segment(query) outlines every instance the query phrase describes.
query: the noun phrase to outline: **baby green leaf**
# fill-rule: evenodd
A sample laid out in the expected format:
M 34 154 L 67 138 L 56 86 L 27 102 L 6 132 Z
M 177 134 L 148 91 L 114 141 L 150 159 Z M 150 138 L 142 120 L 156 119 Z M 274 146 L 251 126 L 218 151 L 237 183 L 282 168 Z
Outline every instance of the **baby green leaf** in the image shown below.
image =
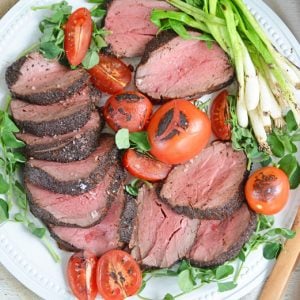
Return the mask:
M 14 220 L 17 222 L 25 222 L 26 219 L 24 215 L 20 213 L 16 213 L 14 216 Z
M 0 198 L 0 223 L 2 223 L 8 219 L 9 217 L 9 215 L 8 210 L 9 210 L 7 202 L 3 199 Z
M 223 265 L 219 266 L 216 270 L 216 279 L 218 280 L 223 279 L 227 277 L 232 274 L 233 274 L 234 270 L 233 266 L 229 265 Z
M 180 289 L 184 292 L 188 292 L 192 290 L 194 286 L 193 281 L 191 277 L 190 270 L 188 269 L 185 270 L 179 273 L 178 278 L 178 282 Z
M 1 126 L 3 127 L 4 131 L 16 133 L 20 131 L 19 130 L 12 120 L 10 118 L 8 114 L 9 113 L 4 113 L 3 120 L 2 118 Z
M 83 67 L 86 69 L 90 69 L 99 63 L 99 53 L 98 55 L 97 51 L 93 51 L 89 50 L 86 55 L 83 61 L 82 62 Z
M 298 127 L 293 114 L 292 111 L 289 111 L 285 117 L 286 124 L 288 129 L 290 132 L 296 130 Z
M 271 148 L 272 153 L 277 157 L 283 157 L 285 152 L 284 150 L 284 146 L 281 141 L 280 141 L 275 133 L 273 133 L 268 136 L 268 143 Z
M 263 254 L 264 258 L 268 259 L 269 260 L 273 259 L 277 257 L 281 249 L 281 244 L 277 243 L 269 243 L 265 245 L 263 249 Z
M 129 136 L 129 130 L 125 128 L 121 128 L 116 134 L 115 137 L 115 141 L 117 148 L 121 150 L 122 149 L 128 149 L 130 147 Z
M 7 193 L 9 189 L 9 185 L 4 178 L 3 175 L 0 174 L 0 194 L 5 194 Z
M 220 282 L 216 284 L 218 285 L 218 291 L 221 292 L 229 291 L 230 290 L 234 289 L 237 285 L 236 283 L 232 282 Z
M 165 295 L 163 299 L 164 300 L 175 300 L 175 299 L 172 295 L 168 293 L 168 294 Z
M 40 228 L 38 227 L 33 223 L 32 222 L 28 224 L 28 227 L 32 234 L 38 237 L 39 238 L 43 238 L 46 232 L 46 229 L 44 228 Z
M 63 50 L 53 42 L 43 42 L 45 43 L 41 43 L 40 48 L 45 58 L 49 59 L 53 59 L 58 57 L 62 52 Z
M 133 132 L 129 134 L 129 139 L 130 141 L 137 150 L 141 150 L 142 152 L 146 152 L 150 150 L 151 149 L 150 144 L 148 138 L 147 132 L 146 131 L 142 131 L 140 132 Z
M 6 146 L 6 147 L 11 148 L 20 148 L 25 146 L 25 143 L 17 139 L 13 133 L 8 131 L 4 131 L 2 134 L 2 137 L 1 137 L 3 141 Z

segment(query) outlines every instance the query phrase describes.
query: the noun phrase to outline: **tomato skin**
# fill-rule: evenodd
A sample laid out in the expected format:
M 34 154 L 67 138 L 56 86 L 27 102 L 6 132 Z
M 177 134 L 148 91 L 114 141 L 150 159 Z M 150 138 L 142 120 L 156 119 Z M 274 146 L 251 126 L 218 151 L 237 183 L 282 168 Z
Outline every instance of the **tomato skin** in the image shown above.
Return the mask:
M 85 250 L 86 251 L 81 251 L 72 255 L 69 260 L 67 270 L 68 281 L 72 291 L 76 297 L 80 300 L 92 300 L 96 298 L 97 292 L 96 272 L 97 262 L 97 257 L 92 252 Z
M 214 134 L 218 139 L 226 141 L 231 139 L 231 128 L 227 121 L 229 118 L 229 109 L 227 99 L 228 94 L 227 90 L 224 90 L 215 98 L 212 104 L 210 113 L 212 130 Z
M 130 83 L 131 79 L 131 72 L 128 66 L 119 59 L 115 57 L 103 54 L 100 54 L 99 59 L 100 59 L 99 64 L 95 66 L 88 71 L 91 76 L 91 80 L 95 87 L 104 92 L 110 94 L 116 94 L 120 92 Z
M 150 120 L 147 131 L 151 148 L 151 154 L 161 161 L 168 164 L 178 164 L 183 163 L 194 157 L 196 155 L 207 145 L 211 134 L 211 128 L 210 121 L 206 114 L 196 108 L 193 104 L 186 100 L 178 99 L 166 103 L 158 109 Z
M 111 128 L 115 131 L 117 131 L 122 128 L 127 128 L 131 132 L 141 131 L 145 127 L 149 120 L 152 112 L 152 104 L 149 99 L 140 93 L 135 91 L 125 91 L 112 96 L 108 99 L 104 107 L 103 113 L 106 121 Z
M 70 64 L 74 66 L 78 66 L 83 60 L 88 50 L 91 41 L 92 33 L 92 20 L 91 15 L 89 10 L 85 8 L 79 8 L 71 14 L 65 26 L 65 31 L 64 46 L 67 58 Z
M 131 255 L 121 250 L 110 250 L 100 257 L 97 266 L 97 281 L 98 291 L 102 297 L 106 300 L 122 300 L 137 293 L 142 283 L 142 273 L 137 263 L 131 256 Z
M 159 161 L 154 159 L 150 157 L 137 152 L 132 149 L 128 149 L 123 156 L 122 162 L 125 169 L 132 175 L 138 178 L 145 180 L 154 182 L 165 179 L 170 171 L 172 166 Z
M 275 167 L 264 167 L 254 172 L 249 178 L 245 186 L 245 195 L 248 203 L 252 210 L 256 212 L 261 214 L 272 215 L 277 213 L 283 209 L 288 200 L 289 194 L 289 181 L 287 175 L 281 170 Z

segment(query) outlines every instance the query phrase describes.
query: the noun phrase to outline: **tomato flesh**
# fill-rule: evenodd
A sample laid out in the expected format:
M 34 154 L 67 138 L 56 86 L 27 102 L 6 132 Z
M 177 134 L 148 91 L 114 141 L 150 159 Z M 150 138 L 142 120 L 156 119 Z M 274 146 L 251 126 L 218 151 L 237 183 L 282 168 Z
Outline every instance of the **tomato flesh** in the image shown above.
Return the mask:
M 83 60 L 88 50 L 91 41 L 92 33 L 92 20 L 91 15 L 89 10 L 85 8 L 79 8 L 71 14 L 65 26 L 65 33 L 64 46 L 67 58 L 70 64 L 74 66 L 78 66 Z
M 131 79 L 131 72 L 128 66 L 124 64 L 121 60 L 115 57 L 103 54 L 100 54 L 99 59 L 99 64 L 87 71 L 90 73 L 92 82 L 97 88 L 103 92 L 110 94 L 115 94 L 120 92 L 130 83 Z
M 161 161 L 168 164 L 178 164 L 183 163 L 194 157 L 196 155 L 207 145 L 211 134 L 211 128 L 210 121 L 206 114 L 196 108 L 193 104 L 186 100 L 177 99 L 169 102 L 161 106 L 154 114 L 149 123 L 147 131 L 151 148 L 151 154 Z
M 152 104 L 149 99 L 140 93 L 135 91 L 125 91 L 112 96 L 108 99 L 104 107 L 103 113 L 106 121 L 111 128 L 115 131 L 117 131 L 122 128 L 127 128 L 131 132 L 141 131 L 145 127 L 148 122 L 152 112 Z
M 249 178 L 245 186 L 245 193 L 247 201 L 250 207 L 256 212 L 262 214 L 270 215 L 275 214 L 282 210 L 288 200 L 289 194 L 289 181 L 287 175 L 281 170 L 275 167 L 265 167 L 254 172 Z
M 132 149 L 128 149 L 123 156 L 123 160 L 122 160 L 124 168 L 132 175 L 136 177 L 144 180 L 153 181 L 157 181 L 165 179 L 170 171 L 172 166 L 159 161 L 154 159 L 150 157 L 137 152 Z
M 97 267 L 97 282 L 98 290 L 101 296 L 106 300 L 122 300 L 126 298 L 135 294 L 140 288 L 142 281 L 142 274 L 140 269 L 136 261 L 127 253 L 123 251 L 119 250 L 111 250 L 101 256 L 98 262 Z
M 80 300 L 92 300 L 96 298 L 97 292 L 96 272 L 97 262 L 97 257 L 91 252 L 86 250 L 73 254 L 69 260 L 67 268 L 68 281 L 71 289 L 74 295 Z
M 218 139 L 226 141 L 226 140 L 230 140 L 231 136 L 231 128 L 229 124 L 228 125 L 229 115 L 229 110 L 228 103 L 227 99 L 228 93 L 225 89 L 215 98 L 212 104 L 210 113 L 212 130 L 214 134 Z

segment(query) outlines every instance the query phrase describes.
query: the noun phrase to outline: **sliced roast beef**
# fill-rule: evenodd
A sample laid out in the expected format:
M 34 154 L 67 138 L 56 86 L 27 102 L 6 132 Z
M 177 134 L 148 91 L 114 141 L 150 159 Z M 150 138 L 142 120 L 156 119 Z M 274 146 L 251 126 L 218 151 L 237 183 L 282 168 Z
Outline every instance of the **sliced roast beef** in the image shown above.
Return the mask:
M 184 258 L 191 248 L 194 242 L 199 222 L 197 219 L 192 220 L 187 217 L 178 214 L 174 212 L 167 206 L 159 201 L 155 188 L 149 188 L 144 185 L 139 191 L 137 199 L 137 214 L 134 223 L 134 227 L 131 240 L 129 246 L 133 257 L 141 264 L 148 267 L 169 267 L 180 259 Z
M 194 265 L 201 267 L 210 267 L 223 264 L 224 262 L 232 259 L 237 256 L 243 246 L 249 239 L 256 226 L 256 222 L 257 218 L 255 213 L 249 210 L 246 204 L 244 204 L 230 216 L 223 220 L 202 220 L 198 229 L 197 236 L 194 244 L 187 257 L 192 263 Z
M 32 213 L 46 223 L 63 226 L 74 227 L 89 227 L 99 223 L 105 216 L 111 205 L 116 198 L 117 193 L 125 177 L 124 172 L 118 161 L 114 161 L 111 165 L 105 176 L 101 182 L 97 184 L 95 188 L 86 193 L 75 196 L 56 193 L 49 191 L 31 183 L 25 178 L 25 185 Z
M 87 87 L 63 101 L 46 106 L 42 105 L 31 104 L 17 99 L 12 99 L 10 107 L 14 120 L 24 133 L 30 133 L 39 136 L 49 136 L 60 135 L 80 128 L 86 124 L 90 117 L 93 107 L 93 93 L 90 87 Z
M 220 89 L 227 85 L 233 81 L 234 73 L 227 56 L 223 50 L 214 42 L 210 48 L 204 41 L 194 39 L 183 39 L 173 32 L 165 31 L 160 34 L 148 43 L 140 64 L 136 70 L 135 81 L 137 88 L 143 93 L 154 99 L 163 100 L 178 98 L 193 98 L 201 96 Z M 190 32 L 191 35 L 198 35 L 200 33 Z
M 99 144 L 100 133 L 104 123 L 98 112 L 93 112 L 88 122 L 81 128 L 75 131 L 67 133 L 63 135 L 38 137 L 27 133 L 18 133 L 17 138 L 25 142 L 24 154 L 29 158 L 35 158 L 40 160 L 44 160 L 62 162 L 68 162 L 85 159 L 87 157 L 96 149 Z
M 112 249 L 120 248 L 123 244 L 120 239 L 120 220 L 124 205 L 125 199 L 123 189 L 122 187 L 119 191 L 117 199 L 113 203 L 107 214 L 99 224 L 89 228 L 74 228 L 50 225 L 49 228 L 52 236 L 62 248 L 69 251 L 90 250 L 99 256 Z
M 112 135 L 104 134 L 100 138 L 101 142 L 99 147 L 89 156 L 84 160 L 67 163 L 63 163 L 41 160 L 32 159 L 27 162 L 24 169 L 24 174 L 28 181 L 54 192 L 63 194 L 78 195 L 87 192 L 96 186 L 103 178 L 112 161 L 117 160 L 118 151 L 114 144 L 114 139 Z
M 169 174 L 165 182 L 162 186 L 160 192 L 160 198 L 171 206 L 176 212 L 181 213 L 193 218 L 218 219 L 222 219 L 230 215 L 241 206 L 244 196 L 243 192 L 244 184 L 248 174 L 247 169 L 247 159 L 245 155 L 242 151 L 234 151 L 230 143 L 225 143 L 217 142 L 206 148 L 197 156 L 185 164 L 176 166 Z
M 56 60 L 50 60 L 46 59 L 39 53 L 35 52 L 23 57 L 19 59 L 9 67 L 6 72 L 6 82 L 14 98 L 25 100 L 31 103 L 42 105 L 54 103 L 67 98 L 81 90 L 89 81 L 89 74 L 83 69 L 70 70 L 69 68 L 62 65 Z
M 151 12 L 154 8 L 166 10 L 175 9 L 164 1 L 152 0 L 115 0 L 110 1 L 105 22 L 105 28 L 112 33 L 106 36 L 106 42 L 109 44 L 112 51 L 115 55 L 123 57 L 130 57 L 141 56 L 144 52 L 146 44 L 156 35 L 158 28 L 151 22 L 150 18 Z

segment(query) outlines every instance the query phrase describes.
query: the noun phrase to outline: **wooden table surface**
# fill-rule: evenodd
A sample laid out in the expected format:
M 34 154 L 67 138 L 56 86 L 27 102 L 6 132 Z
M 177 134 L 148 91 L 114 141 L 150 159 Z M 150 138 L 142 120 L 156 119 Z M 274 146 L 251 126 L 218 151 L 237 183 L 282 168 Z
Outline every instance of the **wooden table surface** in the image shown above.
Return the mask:
M 295 35 L 298 41 L 300 41 L 300 28 L 299 24 L 300 14 L 300 0 L 264 0 L 282 19 Z M 41 299 L 33 293 L 18 281 L 0 264 L 0 299 L 11 300 L 21 299 L 24 300 L 36 300 Z M 291 276 L 283 300 L 300 300 L 300 262 L 297 267 Z M 14 3 L 18 0 L 0 0 L 0 18 Z M 257 289 L 243 298 L 243 300 L 257 300 L 262 287 L 258 287 Z

